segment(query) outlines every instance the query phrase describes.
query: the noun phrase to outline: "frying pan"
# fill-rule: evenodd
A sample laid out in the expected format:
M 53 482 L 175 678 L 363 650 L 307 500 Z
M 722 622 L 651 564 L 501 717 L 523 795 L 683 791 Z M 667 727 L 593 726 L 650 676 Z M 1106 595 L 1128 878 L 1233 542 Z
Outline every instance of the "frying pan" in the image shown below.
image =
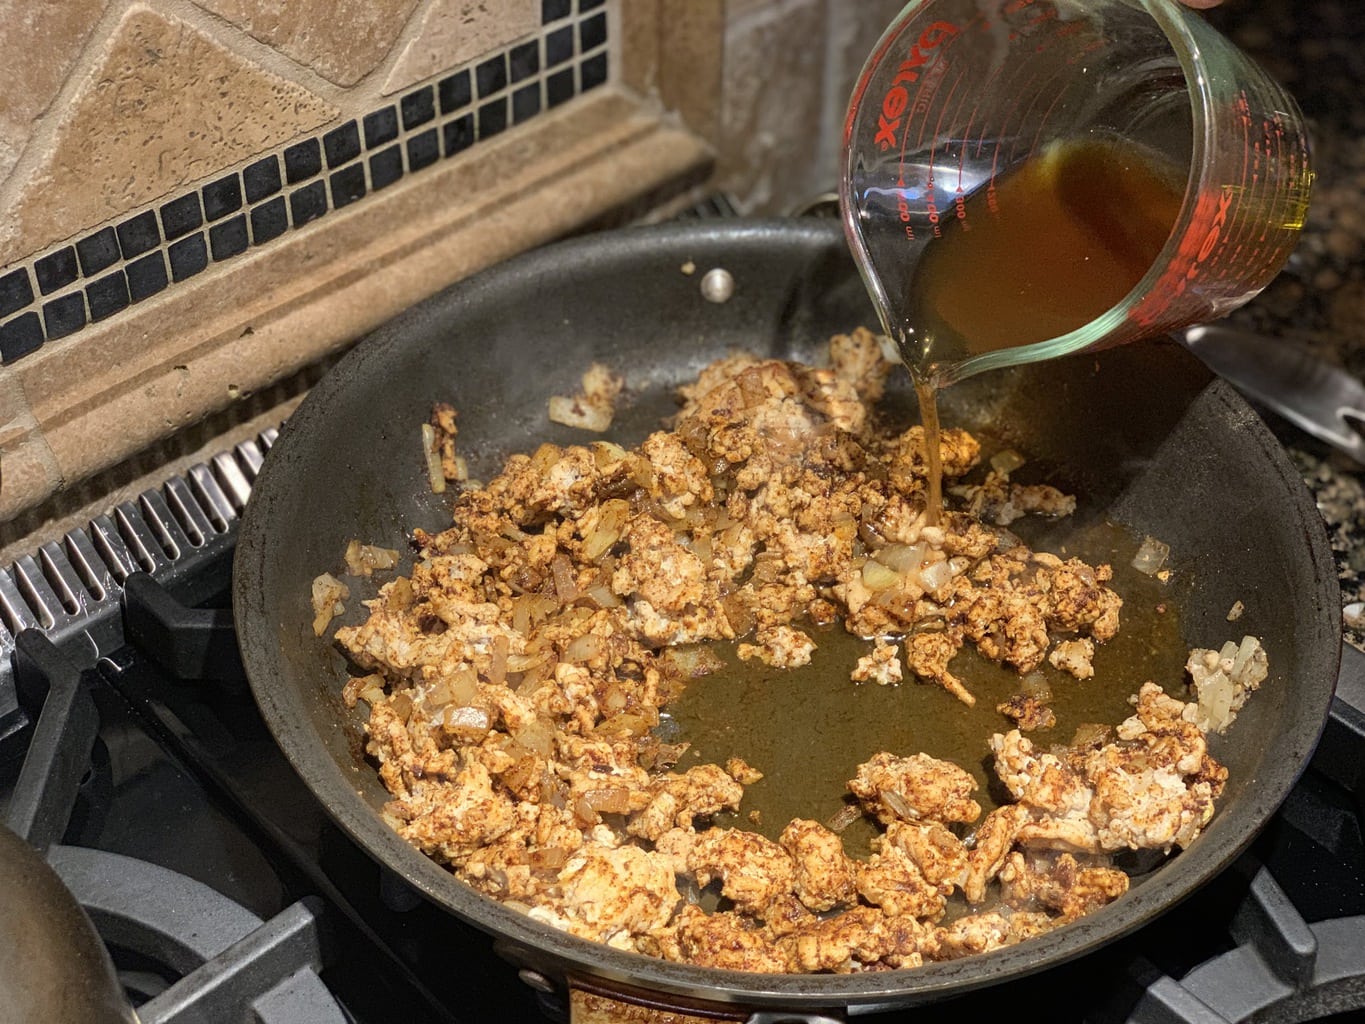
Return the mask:
M 1271 816 L 1305 765 L 1326 720 L 1340 655 L 1338 587 L 1322 521 L 1291 462 L 1245 401 L 1174 343 L 1153 342 L 982 375 L 944 392 L 945 423 L 991 429 L 1054 473 L 1092 511 L 1169 543 L 1175 574 L 1195 582 L 1181 601 L 1182 641 L 1208 647 L 1253 632 L 1268 651 L 1272 674 L 1213 752 L 1232 773 L 1217 816 L 1191 847 L 1135 878 L 1129 894 L 1075 924 L 990 954 L 908 970 L 837 976 L 759 975 L 663 962 L 568 936 L 474 892 L 388 829 L 378 811 L 388 797 L 362 751 L 362 710 L 346 710 L 338 696 L 348 673 L 343 655 L 311 630 L 310 583 L 321 571 L 338 571 L 350 539 L 406 550 L 411 529 L 448 526 L 451 496 L 431 494 L 420 449 L 419 426 L 436 400 L 459 409 L 459 444 L 476 478 L 488 479 L 506 455 L 544 442 L 582 443 L 586 435 L 547 422 L 546 398 L 575 391 L 582 371 L 595 359 L 624 372 L 629 394 L 610 433 L 617 441 L 636 442 L 674 410 L 673 388 L 731 349 L 809 360 L 831 333 L 876 321 L 835 222 L 809 219 L 686 224 L 621 230 L 554 244 L 490 269 L 412 308 L 364 340 L 320 382 L 280 432 L 243 517 L 235 561 L 234 605 L 243 658 L 260 711 L 296 770 L 341 826 L 373 856 L 441 907 L 495 936 L 501 954 L 555 981 L 683 1009 L 700 1006 L 733 1017 L 776 1007 L 792 1013 L 919 1004 L 1031 973 L 1096 949 L 1160 914 L 1227 867 Z M 733 275 L 729 301 L 708 301 L 698 281 L 717 266 Z M 898 374 L 886 401 L 913 410 L 913 398 Z M 1247 609 L 1235 626 L 1226 617 L 1237 600 Z

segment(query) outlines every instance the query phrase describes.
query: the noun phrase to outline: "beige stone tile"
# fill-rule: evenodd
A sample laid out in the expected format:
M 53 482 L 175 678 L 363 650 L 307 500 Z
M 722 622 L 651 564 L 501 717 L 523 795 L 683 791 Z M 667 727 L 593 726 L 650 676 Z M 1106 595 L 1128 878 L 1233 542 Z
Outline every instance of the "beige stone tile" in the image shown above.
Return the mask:
M 13 443 L 0 448 L 0 522 L 6 521 L 22 510 L 40 501 L 54 491 L 62 481 L 61 474 L 50 450 L 41 435 L 29 433 Z
M 245 60 L 182 22 L 136 4 L 129 9 L 57 127 L 51 148 L 21 187 L 13 209 L 0 216 L 0 251 L 26 256 L 161 197 L 183 186 L 318 127 L 336 115 L 335 107 L 307 90 Z
M 535 30 L 540 24 L 540 1 L 536 0 L 434 0 L 424 13 L 416 36 L 407 43 L 382 87 L 385 95 L 398 91 L 444 70 L 458 66 L 492 50 L 500 48 Z
M 725 43 L 721 133 L 718 145 L 718 183 L 741 200 L 744 210 L 757 213 L 780 213 L 805 200 L 820 186 L 812 172 L 812 155 L 818 150 L 824 126 L 826 0 L 785 0 L 742 20 L 729 22 Z
M 11 367 L 0 367 L 0 449 L 15 442 L 23 435 L 32 430 L 35 424 L 16 374 Z
M 779 6 L 785 0 L 726 0 L 725 13 L 727 25 L 734 26 L 748 18 L 771 13 L 773 9 Z
M 813 168 L 820 178 L 835 188 L 840 165 L 843 125 L 856 81 L 866 61 L 883 33 L 905 6 L 902 0 L 863 0 L 852 10 L 835 3 L 830 4 L 827 54 L 825 131 L 821 147 L 814 155 Z
M 45 3 L 28 0 L 0 0 L 0 183 L 9 175 L 30 137 L 40 115 L 52 104 L 106 7 L 108 0 L 65 0 L 59 3 Z
M 196 0 L 199 6 L 219 16 L 266 45 L 276 49 L 340 86 L 351 86 L 375 69 L 385 58 L 415 7 L 418 0 L 218 0 Z
M 631 0 L 619 8 L 618 23 L 611 29 L 618 42 L 620 82 L 643 95 L 655 97 L 666 109 L 676 112 L 687 126 L 714 143 L 719 131 L 721 87 L 725 27 L 726 0 Z
M 461 158 L 407 179 L 373 199 L 326 218 L 269 248 L 217 267 L 132 311 L 48 346 L 11 366 L 66 480 L 78 481 L 125 458 L 174 431 L 345 345 L 438 289 L 491 263 L 599 220 L 649 194 L 656 202 L 670 181 L 692 185 L 711 158 L 705 143 L 623 92 L 607 87 L 538 121 L 537 131 L 511 131 Z
M 676 110 L 686 123 L 709 139 L 715 139 L 719 132 L 725 33 L 724 5 L 718 0 L 660 0 L 660 42 L 658 77 L 661 98 L 669 109 Z

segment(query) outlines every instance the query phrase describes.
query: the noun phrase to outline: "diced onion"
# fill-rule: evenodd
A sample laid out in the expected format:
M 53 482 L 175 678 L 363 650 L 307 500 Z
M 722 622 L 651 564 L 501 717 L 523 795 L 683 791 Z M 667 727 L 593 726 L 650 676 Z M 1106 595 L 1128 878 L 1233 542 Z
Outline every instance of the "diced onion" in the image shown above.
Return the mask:
M 992 456 L 990 460 L 990 467 L 998 473 L 1007 476 L 1016 469 L 1024 465 L 1026 461 L 1020 453 L 1011 449 L 1005 449 Z
M 921 583 L 925 591 L 930 592 L 935 591 L 951 580 L 953 574 L 951 566 L 947 560 L 941 560 L 928 565 L 921 570 L 918 575 Z
M 599 470 L 606 470 L 626 460 L 629 453 L 619 445 L 609 441 L 596 441 L 591 444 L 594 455 L 594 463 Z
M 434 426 L 429 423 L 422 423 L 421 428 L 422 445 L 429 483 L 432 492 L 437 494 L 444 493 L 446 484 Z
M 537 476 L 544 478 L 552 467 L 560 461 L 563 453 L 558 446 L 548 443 L 542 443 L 531 457 L 531 468 Z
M 579 596 L 578 588 L 573 576 L 572 568 L 566 556 L 560 552 L 551 562 L 552 575 L 557 597 L 564 604 L 569 604 Z
M 1243 675 L 1247 666 L 1255 654 L 1260 648 L 1259 642 L 1253 636 L 1245 636 L 1238 649 L 1230 675 L 1235 679 L 1240 679 Z
M 349 588 L 330 573 L 323 573 L 314 579 L 312 585 L 312 607 L 315 615 L 313 625 L 315 635 L 322 636 L 333 618 L 345 612 L 343 600 L 350 596 Z
M 928 546 L 921 544 L 913 545 L 889 545 L 876 553 L 876 561 L 899 573 L 917 572 L 925 559 Z
M 363 544 L 355 538 L 348 543 L 344 558 L 348 569 L 352 575 L 370 576 L 375 569 L 385 570 L 394 568 L 398 564 L 399 554 L 398 550 Z
M 631 713 L 621 713 L 608 718 L 596 726 L 595 731 L 599 735 L 608 737 L 615 736 L 642 736 L 651 729 L 651 724 L 647 722 L 640 715 Z
M 713 546 L 711 536 L 704 533 L 694 537 L 691 547 L 693 554 L 705 565 L 709 565 L 713 559 Z
M 563 867 L 569 858 L 569 852 L 561 847 L 541 847 L 528 851 L 528 862 L 533 869 L 540 870 L 556 871 Z M 511 906 L 511 902 L 505 902 L 504 905 Z
M 447 682 L 452 702 L 459 704 L 473 704 L 478 694 L 478 682 L 477 675 L 471 667 L 465 667 L 454 672 L 448 677 Z
M 554 753 L 554 727 L 542 719 L 536 718 L 511 732 L 514 739 L 528 750 L 547 758 Z
M 441 709 L 453 702 L 454 698 L 449 680 L 443 678 L 437 678 L 426 691 L 424 697 L 424 702 L 427 707 L 434 709 Z
M 486 709 L 470 706 L 447 706 L 435 719 L 436 724 L 454 733 L 462 740 L 468 742 L 477 741 L 487 734 L 491 727 L 491 716 Z
M 600 813 L 609 813 L 622 814 L 628 812 L 631 808 L 630 791 L 622 786 L 608 789 L 594 790 L 585 794 L 585 799 L 592 808 Z
M 513 630 L 525 636 L 530 632 L 530 600 L 533 595 L 523 595 L 513 599 L 512 608 L 513 615 L 512 624 Z
M 918 820 L 919 816 L 903 795 L 894 790 L 884 790 L 880 795 L 882 802 L 894 813 L 899 817 L 908 821 Z
M 623 603 L 620 597 L 614 593 L 607 584 L 601 583 L 588 587 L 583 593 L 600 608 L 609 608 L 620 607 Z
M 350 678 L 342 689 L 342 698 L 347 707 L 354 707 L 358 700 L 362 700 L 369 704 L 373 705 L 384 698 L 384 682 L 383 677 L 377 674 Z
M 884 590 L 894 586 L 901 581 L 901 574 L 877 560 L 869 559 L 864 564 L 861 572 L 863 584 L 871 591 L 876 592 Z
M 836 833 L 840 833 L 861 817 L 861 811 L 857 804 L 846 804 L 826 821 L 826 827 Z
M 630 513 L 629 503 L 622 499 L 612 499 L 603 504 L 595 523 L 583 540 L 582 551 L 584 558 L 592 562 L 598 562 L 621 538 Z
M 575 800 L 572 807 L 576 824 L 586 827 L 598 824 L 601 818 L 585 797 L 581 797 Z
M 493 638 L 492 645 L 492 655 L 488 672 L 488 681 L 495 686 L 503 685 L 506 680 L 510 642 L 506 635 L 498 635 Z
M 614 411 L 609 403 L 594 400 L 584 396 L 552 396 L 549 400 L 547 410 L 548 418 L 555 423 L 599 433 L 605 431 L 610 427 Z
M 1170 549 L 1168 545 L 1148 535 L 1144 539 L 1137 552 L 1132 562 L 1132 567 L 1138 571 L 1148 575 L 1153 575 L 1162 569 L 1170 553 Z
M 509 673 L 522 673 L 537 667 L 547 661 L 549 656 L 541 651 L 536 653 L 514 654 L 509 654 L 507 661 L 507 669 Z
M 605 652 L 605 642 L 603 637 L 595 634 L 588 634 L 577 637 L 568 644 L 564 651 L 564 660 L 572 662 L 587 662 L 599 657 Z

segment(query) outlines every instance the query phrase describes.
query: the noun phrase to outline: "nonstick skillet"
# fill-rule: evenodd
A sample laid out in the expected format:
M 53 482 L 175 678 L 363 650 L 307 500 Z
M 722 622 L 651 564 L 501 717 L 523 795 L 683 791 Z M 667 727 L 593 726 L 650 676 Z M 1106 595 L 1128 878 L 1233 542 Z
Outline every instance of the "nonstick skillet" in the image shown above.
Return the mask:
M 1225 868 L 1273 814 L 1308 760 L 1327 716 L 1340 656 L 1338 587 L 1323 524 L 1292 463 L 1247 404 L 1178 345 L 1159 341 L 978 376 L 943 394 L 944 422 L 998 436 L 1079 496 L 1081 515 L 1114 522 L 1134 537 L 1155 536 L 1171 546 L 1169 567 L 1180 581 L 1180 648 L 1256 634 L 1269 653 L 1271 676 L 1212 752 L 1232 773 L 1217 815 L 1191 848 L 1135 876 L 1131 891 L 1112 905 L 1055 932 L 989 954 L 902 971 L 818 976 L 744 974 L 663 962 L 568 936 L 474 892 L 392 832 L 379 815 L 387 795 L 362 752 L 362 709 L 346 710 L 340 698 L 348 663 L 326 638 L 314 637 L 309 594 L 314 576 L 338 569 L 350 539 L 405 550 L 413 527 L 438 530 L 450 523 L 450 496 L 430 492 L 418 432 L 434 401 L 450 401 L 460 412 L 459 444 L 477 478 L 488 478 L 508 453 L 586 438 L 546 420 L 547 397 L 574 392 L 587 365 L 600 360 L 626 375 L 628 393 L 609 437 L 637 442 L 674 410 L 673 389 L 710 361 L 735 349 L 809 360 L 830 334 L 875 320 L 836 224 L 811 220 L 708 222 L 621 230 L 558 243 L 492 268 L 415 306 L 362 341 L 322 380 L 285 425 L 258 478 L 241 526 L 234 572 L 234 605 L 242 653 L 259 708 L 295 769 L 340 825 L 376 859 L 438 905 L 491 934 L 504 956 L 563 985 L 608 991 L 654 1005 L 705 1008 L 741 1019 L 766 1008 L 806 1014 L 919 1004 L 1041 970 L 1105 945 L 1165 911 Z M 726 302 L 705 298 L 699 280 L 714 267 L 728 271 L 735 285 Z M 907 380 L 897 380 L 885 402 L 914 414 Z M 1246 611 L 1234 625 L 1227 614 L 1237 601 Z

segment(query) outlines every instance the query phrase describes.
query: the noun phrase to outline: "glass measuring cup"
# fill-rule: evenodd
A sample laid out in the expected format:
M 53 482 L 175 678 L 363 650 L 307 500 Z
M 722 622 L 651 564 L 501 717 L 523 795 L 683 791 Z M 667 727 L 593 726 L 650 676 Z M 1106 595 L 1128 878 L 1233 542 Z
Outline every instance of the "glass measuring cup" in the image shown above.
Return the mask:
M 983 370 L 1106 347 L 1217 318 L 1249 300 L 1270 282 L 1289 256 L 1304 220 L 1313 179 L 1303 118 L 1291 97 L 1256 64 L 1196 14 L 1172 0 L 919 0 L 908 5 L 882 36 L 857 81 L 845 126 L 840 203 L 847 238 L 887 330 L 917 378 L 943 386 Z

